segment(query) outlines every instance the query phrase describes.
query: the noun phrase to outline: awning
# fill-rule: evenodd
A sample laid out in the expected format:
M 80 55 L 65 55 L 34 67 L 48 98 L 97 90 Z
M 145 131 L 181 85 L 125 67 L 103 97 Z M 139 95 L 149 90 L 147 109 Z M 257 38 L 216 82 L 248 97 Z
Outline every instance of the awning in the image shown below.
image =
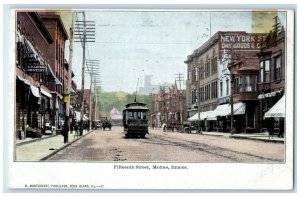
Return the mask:
M 223 111 L 229 106 L 231 105 L 227 104 L 224 104 L 222 105 L 218 105 L 217 108 L 208 115 L 207 120 L 216 120 L 218 115 L 219 117 L 221 113 L 222 114 Z
M 204 120 L 207 119 L 208 116 L 213 114 L 213 111 L 207 111 L 205 112 L 201 112 L 200 115 L 200 120 Z
M 264 118 L 270 118 L 281 117 L 285 117 L 285 95 L 283 95 L 279 101 L 270 109 L 265 113 Z
M 238 103 L 234 103 L 233 106 L 233 114 L 236 115 L 241 115 L 245 114 L 245 111 L 246 107 L 245 103 L 240 102 Z M 229 104 L 226 108 L 219 113 L 219 116 L 227 116 L 231 115 L 231 105 Z
M 188 117 L 188 121 L 195 121 L 199 120 L 198 117 L 198 113 L 196 113 L 196 114 L 189 118 Z
M 208 116 L 212 116 L 213 112 L 214 111 L 206 111 L 204 112 L 200 112 L 200 120 L 204 120 L 207 119 Z M 199 114 L 197 111 L 197 113 L 188 119 L 188 121 L 197 121 L 199 120 L 198 115 Z M 212 120 L 216 120 L 216 118 L 214 119 L 209 119 Z
M 43 89 L 41 88 L 40 87 L 41 93 L 50 98 L 52 98 L 52 95 Z
M 25 44 L 28 54 L 27 53 L 27 58 L 30 58 L 35 59 L 39 61 L 39 56 L 38 54 L 31 43 L 25 38 Z
M 62 82 L 55 76 L 53 71 L 52 70 L 50 65 L 48 63 L 47 65 L 47 69 L 52 77 L 53 77 L 56 85 L 62 85 Z
M 36 87 L 32 85 L 30 85 L 31 90 L 32 94 L 36 97 L 40 97 L 40 95 L 39 88 Z

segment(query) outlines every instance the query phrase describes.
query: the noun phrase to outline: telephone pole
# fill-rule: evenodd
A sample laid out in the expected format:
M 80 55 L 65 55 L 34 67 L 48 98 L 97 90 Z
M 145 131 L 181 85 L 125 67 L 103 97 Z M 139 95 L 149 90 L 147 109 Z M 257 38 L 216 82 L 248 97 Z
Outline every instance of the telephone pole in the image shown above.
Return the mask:
M 175 81 L 178 82 L 179 82 L 179 97 L 180 113 L 180 125 L 183 125 L 183 112 L 181 111 L 183 111 L 182 107 L 183 109 L 182 104 L 182 95 L 181 82 L 183 82 L 183 74 L 181 73 L 175 74 L 176 78 L 175 76 Z
M 73 33 L 74 19 L 74 14 L 72 11 L 72 20 L 70 30 L 70 39 L 69 52 L 69 56 L 68 75 L 67 90 L 64 94 L 64 99 L 66 107 L 65 117 L 64 132 L 64 143 L 68 143 L 68 138 L 70 127 L 70 120 L 69 116 L 70 108 L 70 99 L 72 80 L 72 73 L 73 55 L 73 37 L 74 31 Z
M 92 123 L 92 101 L 93 103 L 92 96 L 92 89 L 93 83 L 95 88 L 95 84 L 96 80 L 97 79 L 93 78 L 100 75 L 99 71 L 99 67 L 100 63 L 99 60 L 86 60 L 87 72 L 90 76 L 91 81 L 90 82 L 90 93 L 89 110 L 89 129 L 91 129 Z M 94 92 L 95 94 L 95 91 Z
M 163 119 L 165 124 L 169 125 L 166 123 L 168 123 L 168 119 L 166 107 L 166 90 L 170 87 L 166 86 L 161 86 L 161 90 L 163 91 L 163 105 L 164 119 Z
M 85 72 L 85 57 L 86 43 L 89 42 L 95 42 L 95 21 L 86 21 L 85 14 L 85 12 L 82 12 L 83 16 L 83 20 L 81 21 L 77 20 L 75 24 L 75 35 L 74 33 L 75 38 L 75 42 L 81 42 L 83 50 L 82 65 L 82 75 L 81 94 L 81 107 L 80 126 L 80 135 L 84 134 L 83 133 L 83 125 L 84 105 L 84 92 Z

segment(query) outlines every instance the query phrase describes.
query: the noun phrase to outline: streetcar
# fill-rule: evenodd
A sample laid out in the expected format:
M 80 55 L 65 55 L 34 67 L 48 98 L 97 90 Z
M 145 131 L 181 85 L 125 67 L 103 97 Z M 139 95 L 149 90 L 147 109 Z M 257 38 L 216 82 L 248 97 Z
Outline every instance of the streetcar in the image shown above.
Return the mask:
M 128 103 L 123 111 L 123 120 L 124 132 L 126 137 L 139 137 L 144 138 L 147 133 L 148 135 L 148 121 L 149 117 L 148 112 L 149 114 L 149 109 L 147 108 L 145 103 L 138 102 L 134 102 L 132 103 Z

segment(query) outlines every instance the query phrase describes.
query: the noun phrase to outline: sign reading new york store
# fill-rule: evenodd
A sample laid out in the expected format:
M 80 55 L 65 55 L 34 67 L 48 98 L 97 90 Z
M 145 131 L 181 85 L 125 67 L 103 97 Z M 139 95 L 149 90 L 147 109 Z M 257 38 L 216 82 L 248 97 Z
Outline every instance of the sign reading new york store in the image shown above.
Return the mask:
M 220 40 L 221 40 L 220 45 L 221 51 L 222 49 L 226 49 L 250 50 L 256 50 L 261 48 L 261 43 L 265 38 L 265 34 L 253 33 L 239 32 L 241 33 L 227 33 L 220 36 Z

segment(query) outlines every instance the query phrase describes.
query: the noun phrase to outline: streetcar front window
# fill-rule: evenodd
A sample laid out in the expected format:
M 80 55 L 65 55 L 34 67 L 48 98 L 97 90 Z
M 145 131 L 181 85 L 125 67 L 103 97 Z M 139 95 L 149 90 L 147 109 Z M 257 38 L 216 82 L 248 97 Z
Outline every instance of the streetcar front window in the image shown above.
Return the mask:
M 129 110 L 128 115 L 128 119 L 144 120 L 148 119 L 147 118 L 147 112 L 143 111 L 132 111 L 130 112 Z

